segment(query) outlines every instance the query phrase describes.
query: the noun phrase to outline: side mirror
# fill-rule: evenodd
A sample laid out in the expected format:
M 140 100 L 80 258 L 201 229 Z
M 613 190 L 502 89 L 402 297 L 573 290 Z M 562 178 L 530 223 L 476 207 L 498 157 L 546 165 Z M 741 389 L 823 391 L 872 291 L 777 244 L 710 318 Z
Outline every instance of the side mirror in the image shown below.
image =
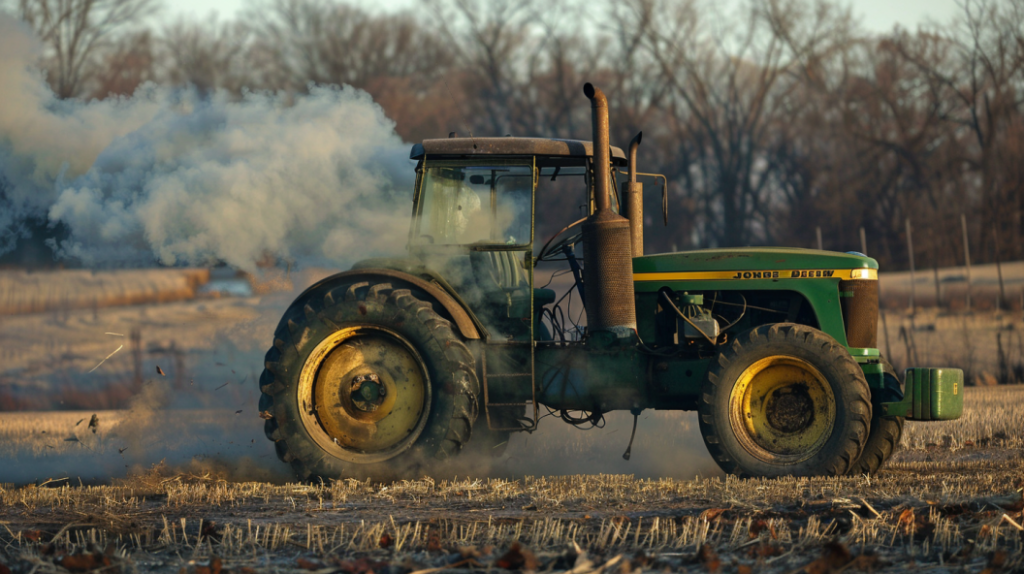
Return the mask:
M 485 183 L 485 179 L 484 176 L 480 175 L 472 175 L 470 178 L 470 183 L 476 185 L 481 185 Z

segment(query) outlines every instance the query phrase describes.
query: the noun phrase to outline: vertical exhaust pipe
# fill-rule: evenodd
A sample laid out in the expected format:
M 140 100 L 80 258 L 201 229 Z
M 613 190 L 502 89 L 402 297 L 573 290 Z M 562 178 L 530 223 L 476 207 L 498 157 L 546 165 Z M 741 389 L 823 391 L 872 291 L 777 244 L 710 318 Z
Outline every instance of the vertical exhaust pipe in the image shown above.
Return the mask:
M 621 200 L 623 215 L 630 221 L 630 228 L 632 257 L 640 257 L 644 255 L 643 219 L 643 201 L 642 197 L 643 185 L 637 182 L 637 163 L 636 159 L 637 149 L 642 139 L 642 132 L 638 132 L 636 136 L 631 140 L 629 148 L 629 181 L 623 182 L 621 190 Z
M 600 89 L 587 82 L 583 90 L 592 105 L 593 153 L 595 211 L 582 225 L 587 296 L 586 308 L 589 331 L 612 331 L 619 339 L 633 336 L 636 329 L 636 318 L 632 269 L 632 255 L 630 221 L 611 211 L 610 196 L 611 192 L 609 126 L 607 99 Z

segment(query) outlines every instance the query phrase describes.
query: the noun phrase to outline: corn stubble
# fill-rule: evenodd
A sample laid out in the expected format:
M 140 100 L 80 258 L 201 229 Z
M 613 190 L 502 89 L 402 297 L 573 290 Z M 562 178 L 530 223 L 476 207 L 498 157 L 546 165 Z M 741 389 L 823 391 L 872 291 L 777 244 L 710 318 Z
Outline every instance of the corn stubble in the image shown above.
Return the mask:
M 964 419 L 947 423 L 908 426 L 903 451 L 886 471 L 875 477 L 753 479 L 720 478 L 638 480 L 624 475 L 580 475 L 513 479 L 420 480 L 381 484 L 351 480 L 319 485 L 228 482 L 213 474 L 183 474 L 162 466 L 108 486 L 0 487 L 0 562 L 14 572 L 113 571 L 147 570 L 193 574 L 268 571 L 364 572 L 413 572 L 523 570 L 588 572 L 689 571 L 756 572 L 905 571 L 909 565 L 996 572 L 1024 569 L 1024 427 L 1020 418 L 1021 389 L 970 388 Z

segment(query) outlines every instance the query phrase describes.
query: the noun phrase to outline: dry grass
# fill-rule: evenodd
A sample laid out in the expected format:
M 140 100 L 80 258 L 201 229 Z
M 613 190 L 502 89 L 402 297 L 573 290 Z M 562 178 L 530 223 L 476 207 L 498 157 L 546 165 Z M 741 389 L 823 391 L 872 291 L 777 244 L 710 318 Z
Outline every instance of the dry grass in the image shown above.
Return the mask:
M 643 480 L 611 475 L 441 481 L 428 479 L 387 484 L 347 481 L 324 485 L 227 483 L 210 476 L 166 476 L 157 471 L 113 487 L 6 488 L 0 492 L 0 517 L 6 526 L 0 537 L 9 558 L 29 566 L 47 563 L 48 557 L 105 547 L 127 565 L 145 559 L 168 571 L 217 555 L 229 565 L 274 569 L 299 569 L 297 558 L 328 564 L 361 557 L 416 568 L 442 566 L 467 555 L 484 567 L 495 565 L 514 541 L 531 550 L 539 565 L 571 567 L 581 550 L 598 563 L 622 554 L 641 569 L 676 569 L 703 562 L 702 547 L 735 565 L 746 565 L 761 571 L 788 571 L 808 564 L 831 542 L 855 555 L 870 556 L 875 571 L 911 559 L 923 564 L 951 563 L 979 569 L 1001 553 L 1020 564 L 1024 543 L 1020 529 L 1022 462 L 1018 461 L 929 474 L 901 470 L 873 478 L 747 480 L 715 478 L 689 481 Z
M 59 316 L 73 309 L 93 309 L 106 307 L 175 301 L 194 298 L 197 287 L 207 282 L 210 276 L 210 269 L 147 269 L 99 272 L 87 270 L 68 270 L 33 272 L 7 270 L 0 272 L 0 314 L 5 315 L 55 311 Z
M 645 571 L 712 570 L 716 563 L 722 571 L 786 572 L 839 570 L 903 571 L 909 560 L 924 568 L 1011 571 L 1024 567 L 1024 460 L 1020 409 L 1024 388 L 967 388 L 965 418 L 958 422 L 909 424 L 905 440 L 908 450 L 877 477 L 803 478 L 744 480 L 733 478 L 639 479 L 626 475 L 585 475 L 447 480 L 425 479 L 384 484 L 350 480 L 321 485 L 232 482 L 199 467 L 185 473 L 161 467 L 105 487 L 0 487 L 0 561 L 15 565 L 15 571 L 57 572 L 60 559 L 102 549 L 110 567 L 201 574 L 213 558 L 235 572 L 322 569 L 326 572 L 407 571 L 451 567 L 460 572 L 491 570 L 504 566 L 559 571 L 591 563 L 577 572 L 599 571 L 602 566 Z M 559 446 L 534 442 L 534 456 L 588 453 L 603 441 L 596 430 Z

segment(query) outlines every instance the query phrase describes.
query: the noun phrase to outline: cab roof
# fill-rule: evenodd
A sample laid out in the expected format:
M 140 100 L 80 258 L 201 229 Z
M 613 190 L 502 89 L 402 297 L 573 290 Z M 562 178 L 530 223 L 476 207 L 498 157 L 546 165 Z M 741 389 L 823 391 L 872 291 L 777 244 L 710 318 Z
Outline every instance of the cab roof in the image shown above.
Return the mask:
M 426 156 L 484 156 L 497 155 L 520 156 L 589 157 L 593 156 L 593 142 L 578 140 L 518 137 L 449 137 L 451 138 L 428 139 L 413 145 L 410 155 L 410 159 L 419 160 Z M 626 165 L 627 161 L 623 149 L 611 145 L 611 162 L 616 165 Z

